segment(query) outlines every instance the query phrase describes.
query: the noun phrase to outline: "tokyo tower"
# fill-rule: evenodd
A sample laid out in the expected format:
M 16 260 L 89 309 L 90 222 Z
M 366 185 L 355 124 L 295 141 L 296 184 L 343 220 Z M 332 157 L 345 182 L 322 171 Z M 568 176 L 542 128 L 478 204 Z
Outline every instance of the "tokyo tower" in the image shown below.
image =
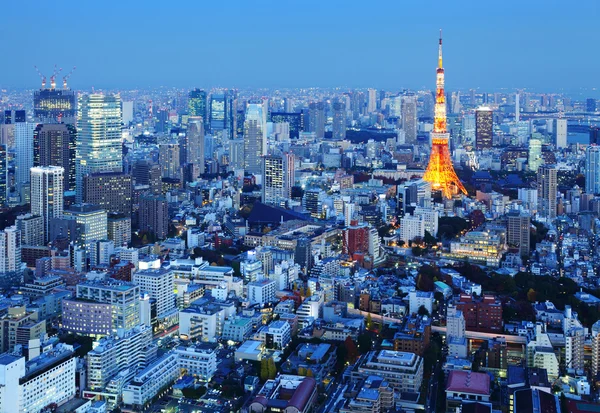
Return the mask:
M 442 64 L 442 38 L 440 29 L 439 52 L 436 82 L 436 97 L 434 113 L 434 127 L 432 135 L 432 147 L 428 165 L 424 175 L 423 179 L 431 184 L 433 190 L 440 190 L 445 198 L 449 199 L 460 191 L 467 195 L 466 190 L 457 175 L 452 164 L 449 148 L 449 134 L 447 131 L 446 106 L 444 88 L 444 70 Z

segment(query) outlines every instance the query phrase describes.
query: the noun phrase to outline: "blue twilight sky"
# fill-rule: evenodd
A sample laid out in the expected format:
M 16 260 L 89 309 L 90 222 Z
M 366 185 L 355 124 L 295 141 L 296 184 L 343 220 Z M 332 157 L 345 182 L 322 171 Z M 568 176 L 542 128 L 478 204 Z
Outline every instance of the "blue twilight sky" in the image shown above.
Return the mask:
M 3 2 L 0 29 L 4 50 L 0 73 L 0 87 L 37 87 L 39 80 L 32 66 L 37 65 L 49 75 L 55 62 L 66 70 L 78 66 L 70 82 L 74 88 L 126 88 L 164 86 L 187 87 L 261 87 L 274 88 L 297 87 L 374 87 L 395 90 L 403 88 L 434 87 L 438 29 L 443 28 L 447 89 L 467 88 L 500 89 L 529 88 L 539 91 L 570 91 L 599 87 L 600 53 L 598 42 L 599 0 L 506 0 L 502 1 L 422 0 L 359 1 L 355 0 L 229 0 L 24 0 Z

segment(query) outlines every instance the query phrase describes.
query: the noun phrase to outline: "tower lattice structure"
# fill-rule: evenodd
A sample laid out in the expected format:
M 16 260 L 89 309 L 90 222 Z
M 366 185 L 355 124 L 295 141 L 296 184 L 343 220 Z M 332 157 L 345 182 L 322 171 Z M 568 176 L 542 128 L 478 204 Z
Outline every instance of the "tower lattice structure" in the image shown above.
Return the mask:
M 433 190 L 440 190 L 445 198 L 449 199 L 459 191 L 468 194 L 457 175 L 453 167 L 449 149 L 449 134 L 447 130 L 446 107 L 446 101 L 444 89 L 444 71 L 442 63 L 442 38 L 440 29 L 439 50 L 438 63 L 436 81 L 436 98 L 434 112 L 434 129 L 432 135 L 432 147 L 428 165 L 424 175 L 423 179 L 431 184 Z

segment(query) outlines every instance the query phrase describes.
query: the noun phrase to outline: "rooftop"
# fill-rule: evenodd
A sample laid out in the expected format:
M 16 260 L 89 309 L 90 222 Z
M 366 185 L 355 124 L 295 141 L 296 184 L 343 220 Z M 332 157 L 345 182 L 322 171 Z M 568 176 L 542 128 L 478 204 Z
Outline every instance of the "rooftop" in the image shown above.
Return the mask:
M 490 376 L 485 373 L 471 372 L 452 370 L 449 375 L 446 391 L 462 393 L 477 394 L 489 396 L 490 394 Z

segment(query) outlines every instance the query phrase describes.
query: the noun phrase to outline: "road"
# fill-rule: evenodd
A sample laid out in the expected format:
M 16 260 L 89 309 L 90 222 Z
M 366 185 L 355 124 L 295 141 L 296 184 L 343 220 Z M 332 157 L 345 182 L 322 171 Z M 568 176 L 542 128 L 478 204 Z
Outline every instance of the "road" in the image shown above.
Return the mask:
M 318 413 L 326 413 L 333 412 L 338 402 L 343 398 L 343 394 L 348 385 L 339 383 L 335 386 L 335 390 L 332 392 L 332 396 L 328 396 L 328 397 L 324 405 L 319 409 Z

